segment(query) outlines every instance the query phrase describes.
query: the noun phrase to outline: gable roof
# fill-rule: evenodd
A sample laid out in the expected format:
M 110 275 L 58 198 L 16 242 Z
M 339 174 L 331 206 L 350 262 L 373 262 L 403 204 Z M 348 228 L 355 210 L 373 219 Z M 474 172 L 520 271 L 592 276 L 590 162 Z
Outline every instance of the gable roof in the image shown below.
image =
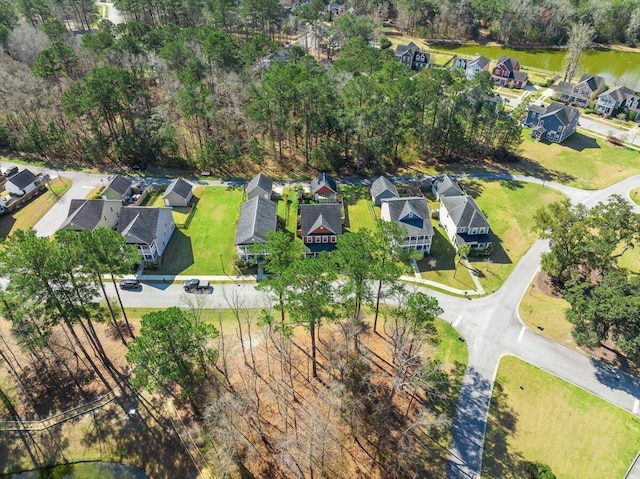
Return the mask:
M 434 187 L 438 197 L 445 196 L 454 196 L 463 195 L 464 193 L 458 182 L 448 175 L 444 174 L 436 177 L 432 180 L 432 186 Z
M 273 186 L 273 181 L 268 177 L 262 173 L 258 173 L 255 177 L 251 179 L 246 188 L 247 194 L 250 198 L 254 190 L 258 189 L 266 193 L 271 194 Z
M 579 117 L 579 112 L 576 108 L 556 102 L 552 102 L 544 111 L 540 118 L 547 117 L 553 115 L 555 115 L 565 126 L 570 124 L 578 115 Z
M 235 238 L 235 245 L 252 244 L 259 242 L 267 242 L 266 234 L 271 231 L 275 231 L 277 218 L 277 207 L 276 203 L 261 196 L 256 196 L 246 202 L 241 206 Z
M 600 95 L 603 96 L 609 96 L 615 100 L 616 102 L 620 102 L 624 101 L 630 97 L 636 96 L 635 92 L 629 88 L 625 86 L 618 86 L 609 89 Z
M 385 192 L 390 192 L 393 196 L 398 197 L 399 195 L 394 183 L 384 176 L 379 176 L 371 185 L 370 190 L 372 197 L 377 198 L 381 194 Z
M 513 72 L 515 67 L 516 63 L 519 63 L 517 59 L 512 57 L 502 56 L 500 56 L 495 67 L 503 65 L 508 71 Z
M 10 177 L 7 181 L 15 185 L 19 189 L 23 189 L 27 186 L 35 182 L 37 178 L 35 174 L 33 174 L 29 169 L 25 169 Z
M 104 209 L 109 206 L 114 206 L 120 209 L 121 205 L 120 200 L 88 199 L 72 199 L 70 203 L 68 216 L 59 229 L 64 229 L 70 227 L 83 230 L 94 231 L 102 218 Z
M 337 186 L 336 182 L 332 177 L 327 174 L 323 172 L 319 175 L 315 179 L 311 181 L 311 191 L 313 195 L 322 188 L 326 186 L 327 187 L 334 192 L 337 193 Z
M 578 85 L 582 83 L 586 83 L 586 84 L 592 92 L 596 91 L 601 88 L 605 87 L 605 79 L 602 77 L 597 75 L 593 75 L 587 73 L 583 74 L 578 82 Z
M 341 211 L 340 203 L 325 203 L 323 204 L 303 204 L 300 206 L 301 226 L 301 236 L 308 236 L 314 231 L 321 227 L 325 228 L 330 232 L 336 235 L 342 234 Z
M 410 53 L 412 58 L 413 58 L 416 52 L 420 51 L 419 47 L 412 42 L 407 43 L 409 44 L 403 45 L 397 45 L 395 52 L 395 56 L 401 56 L 408 52 Z
M 183 179 L 181 178 L 177 178 L 171 181 L 164 194 L 162 198 L 166 198 L 170 193 L 174 193 L 178 196 L 185 199 L 189 198 L 192 191 L 192 185 Z
M 490 59 L 485 57 L 481 55 L 477 55 L 471 59 L 467 61 L 466 67 L 469 68 L 473 66 L 477 66 L 481 69 L 483 69 L 490 63 Z
M 445 207 L 456 227 L 466 227 L 470 228 L 489 227 L 489 223 L 484 215 L 472 197 L 467 194 L 462 196 L 450 196 L 441 198 L 441 204 Z
M 133 183 L 130 179 L 119 175 L 116 175 L 110 182 L 107 187 L 107 188 L 122 196 L 124 196 L 131 187 Z
M 433 235 L 434 231 L 430 219 L 429 207 L 427 201 L 422 197 L 405 197 L 403 198 L 393 198 L 383 200 L 383 208 L 388 209 L 389 215 L 389 220 L 394 222 L 405 229 L 407 236 L 426 236 Z
M 126 243 L 131 244 L 141 244 L 150 245 L 156 237 L 157 227 L 161 212 L 165 210 L 169 212 L 169 216 L 171 216 L 171 208 L 163 207 L 152 207 L 128 206 L 122 208 L 117 230 L 125 239 Z

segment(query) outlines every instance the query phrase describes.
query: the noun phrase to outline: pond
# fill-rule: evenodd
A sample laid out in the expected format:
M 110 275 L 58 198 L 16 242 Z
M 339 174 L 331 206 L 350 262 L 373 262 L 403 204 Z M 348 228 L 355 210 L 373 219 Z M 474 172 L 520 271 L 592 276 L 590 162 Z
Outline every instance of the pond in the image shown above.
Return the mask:
M 37 470 L 15 474 L 8 476 L 12 479 L 150 479 L 142 470 L 134 467 L 116 463 L 94 462 L 79 463 L 61 465 L 50 468 Z
M 603 76 L 609 86 L 625 85 L 637 91 L 640 90 L 640 52 L 631 52 L 605 49 L 586 51 L 582 56 L 579 74 L 586 73 Z M 565 54 L 565 50 L 551 49 L 521 49 L 505 48 L 497 46 L 465 45 L 460 46 L 433 44 L 434 49 L 469 55 L 480 54 L 494 60 L 503 55 L 519 58 L 521 65 L 558 72 L 562 71 L 562 64 Z

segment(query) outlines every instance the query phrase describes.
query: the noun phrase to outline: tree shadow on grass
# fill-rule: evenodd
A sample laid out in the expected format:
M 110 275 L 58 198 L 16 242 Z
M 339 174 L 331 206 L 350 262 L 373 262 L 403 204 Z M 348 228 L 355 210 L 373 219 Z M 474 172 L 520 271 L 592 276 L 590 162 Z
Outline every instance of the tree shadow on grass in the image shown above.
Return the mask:
M 193 252 L 191 237 L 187 235 L 181 230 L 176 228 L 164 252 L 161 266 L 149 274 L 158 274 L 175 275 L 179 274 L 190 266 L 195 263 Z

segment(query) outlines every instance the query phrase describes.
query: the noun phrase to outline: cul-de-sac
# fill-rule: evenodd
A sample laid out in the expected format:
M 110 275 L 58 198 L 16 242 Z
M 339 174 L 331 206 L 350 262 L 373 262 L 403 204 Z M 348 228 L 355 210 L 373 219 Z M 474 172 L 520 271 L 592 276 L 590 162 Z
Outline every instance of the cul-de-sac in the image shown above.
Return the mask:
M 640 479 L 640 3 L 636 0 L 345 0 L 340 4 L 319 0 L 0 0 L 0 476 L 27 479 L 218 479 L 229 478 L 302 479 Z

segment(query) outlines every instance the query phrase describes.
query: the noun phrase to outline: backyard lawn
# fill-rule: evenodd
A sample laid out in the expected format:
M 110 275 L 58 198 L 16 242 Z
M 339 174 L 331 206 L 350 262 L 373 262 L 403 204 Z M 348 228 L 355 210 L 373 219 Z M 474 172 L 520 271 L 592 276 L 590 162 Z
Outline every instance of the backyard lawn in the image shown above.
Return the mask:
M 50 180 L 50 189 L 13 214 L 6 214 L 0 217 L 0 238 L 4 239 L 17 229 L 26 230 L 34 226 L 49 210 L 67 190 L 71 187 L 72 183 L 70 179 L 63 177 Z
M 614 146 L 603 140 L 590 137 L 578 131 L 561 144 L 534 141 L 530 136 L 530 130 L 526 127 L 523 131 L 524 140 L 521 146 L 523 156 L 532 160 L 545 170 L 558 181 L 583 189 L 599 189 L 610 185 L 630 176 L 640 173 L 640 152 Z M 516 170 L 519 164 L 514 164 Z
M 525 477 L 523 466 L 526 461 L 540 462 L 549 465 L 558 479 L 587 479 L 622 478 L 640 448 L 640 419 L 633 415 L 587 392 L 512 356 L 506 356 L 500 362 L 489 414 L 484 451 L 482 477 L 488 479 L 520 479 Z
M 234 265 L 236 254 L 234 242 L 237 220 L 243 196 L 243 188 L 203 187 L 196 190 L 194 195 L 198 200 L 195 213 L 187 229 L 176 229 L 166 249 L 161 267 L 152 274 L 176 275 L 203 274 L 212 275 L 235 274 Z
M 380 215 L 380 208 L 373 205 L 370 194 L 370 190 L 368 186 L 352 185 L 345 185 L 340 188 L 344 201 L 347 206 L 348 218 L 348 225 L 345 225 L 346 229 L 354 232 L 360 229 L 376 230 L 376 220 Z

